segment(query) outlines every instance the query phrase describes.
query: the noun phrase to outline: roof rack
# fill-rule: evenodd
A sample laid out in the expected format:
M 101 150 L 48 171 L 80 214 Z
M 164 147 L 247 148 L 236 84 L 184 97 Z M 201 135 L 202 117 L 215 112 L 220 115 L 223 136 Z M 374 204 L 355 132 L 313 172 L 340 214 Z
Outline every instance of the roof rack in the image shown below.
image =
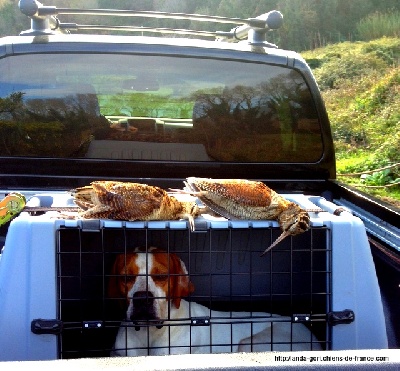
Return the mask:
M 271 47 L 277 47 L 273 44 L 267 43 L 265 39 L 267 31 L 277 29 L 282 25 L 283 17 L 279 11 L 274 10 L 254 18 L 243 19 L 193 14 L 160 12 L 154 11 L 140 11 L 109 9 L 89 9 L 67 8 L 58 8 L 54 6 L 46 6 L 35 0 L 19 0 L 19 7 L 21 12 L 31 18 L 31 28 L 20 33 L 20 35 L 50 35 L 60 33 L 70 33 L 71 31 L 90 30 L 122 31 L 133 32 L 156 32 L 169 34 L 192 35 L 206 37 L 213 37 L 219 40 L 229 41 L 233 42 L 242 40 L 246 38 L 250 44 L 261 44 Z M 220 31 L 202 31 L 183 29 L 176 29 L 152 27 L 132 26 L 85 25 L 73 23 L 63 23 L 56 17 L 61 14 L 78 15 L 92 15 L 126 17 L 136 17 L 162 19 L 172 19 L 231 24 L 237 25 L 228 32 Z

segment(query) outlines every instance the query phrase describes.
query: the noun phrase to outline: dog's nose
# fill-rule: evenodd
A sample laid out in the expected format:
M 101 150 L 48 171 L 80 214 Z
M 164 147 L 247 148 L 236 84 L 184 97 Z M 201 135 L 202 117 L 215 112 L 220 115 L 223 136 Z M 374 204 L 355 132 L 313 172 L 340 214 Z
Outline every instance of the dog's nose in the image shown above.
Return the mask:
M 154 308 L 154 296 L 151 292 L 147 291 L 139 291 L 134 293 L 132 297 L 132 310 L 130 314 L 130 318 L 133 322 L 142 321 L 146 321 L 156 319 L 155 309 Z
M 132 299 L 137 303 L 141 303 L 141 305 L 145 305 L 145 304 L 149 305 L 153 303 L 154 297 L 152 293 L 148 291 L 136 291 L 138 292 L 134 293 Z
M 160 320 L 155 307 L 155 300 L 154 296 L 151 292 L 147 291 L 138 291 L 132 295 L 132 304 L 131 311 L 128 315 L 131 320 L 135 326 L 136 331 L 140 330 L 140 326 L 148 326 L 149 323 L 155 324 L 155 326 L 160 330 L 163 326 L 163 321 Z

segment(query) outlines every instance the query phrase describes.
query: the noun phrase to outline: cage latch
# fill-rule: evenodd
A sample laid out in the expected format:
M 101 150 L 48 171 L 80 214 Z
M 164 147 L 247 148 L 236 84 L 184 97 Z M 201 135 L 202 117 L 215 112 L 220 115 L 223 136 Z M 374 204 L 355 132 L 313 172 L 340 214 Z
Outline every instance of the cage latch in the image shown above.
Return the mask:
M 82 231 L 89 232 L 96 232 L 100 231 L 101 227 L 100 229 L 101 223 L 100 225 L 100 220 L 96 219 L 90 219 L 86 220 L 83 220 L 81 221 L 82 225 Z
M 209 326 L 210 324 L 210 318 L 208 317 L 195 317 L 191 318 L 191 325 L 194 326 Z
M 294 314 L 292 317 L 292 322 L 297 323 L 306 323 L 311 321 L 311 315 L 309 314 Z
M 349 309 L 345 309 L 347 310 L 339 311 L 334 311 L 327 313 L 327 320 L 329 324 L 329 325 L 334 326 L 340 324 L 349 324 L 353 322 L 355 318 L 355 315 L 353 311 Z
M 61 333 L 63 328 L 63 322 L 59 320 L 53 319 L 34 319 L 31 323 L 31 331 L 35 334 L 50 334 L 57 335 Z
M 101 321 L 84 321 L 82 324 L 83 329 L 98 329 L 103 327 L 103 322 Z
M 207 221 L 203 221 L 197 220 L 195 218 L 194 224 L 194 228 L 192 232 L 202 233 L 206 233 L 209 229 L 209 226 Z

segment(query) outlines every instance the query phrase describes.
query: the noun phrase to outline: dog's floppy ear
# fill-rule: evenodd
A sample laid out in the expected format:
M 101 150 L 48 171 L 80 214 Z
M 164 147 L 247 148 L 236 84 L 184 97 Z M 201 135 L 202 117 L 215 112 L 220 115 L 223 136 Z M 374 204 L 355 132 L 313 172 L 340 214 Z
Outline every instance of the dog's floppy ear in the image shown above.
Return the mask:
M 174 253 L 169 253 L 169 259 L 170 271 L 172 274 L 170 278 L 170 294 L 169 296 L 176 308 L 180 307 L 181 298 L 190 295 L 194 290 L 194 286 L 192 282 L 190 282 L 187 270 L 185 265 L 183 261 Z
M 107 295 L 110 298 L 115 299 L 119 298 L 118 302 L 121 307 L 125 309 L 126 297 L 126 293 L 122 292 L 122 288 L 120 284 L 120 280 L 124 278 L 121 276 L 126 269 L 124 269 L 126 263 L 126 259 L 125 254 L 119 254 L 116 258 L 110 272 L 110 278 L 109 276 Z

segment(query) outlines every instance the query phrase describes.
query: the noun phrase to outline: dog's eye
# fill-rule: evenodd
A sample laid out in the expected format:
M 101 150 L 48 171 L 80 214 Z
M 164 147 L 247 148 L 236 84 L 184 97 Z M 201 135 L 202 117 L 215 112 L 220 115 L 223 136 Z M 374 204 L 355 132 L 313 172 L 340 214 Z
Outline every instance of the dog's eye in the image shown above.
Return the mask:
M 157 275 L 152 275 L 153 280 L 156 282 L 166 282 L 164 281 L 168 280 L 168 275 L 164 274 L 155 274 Z
M 122 279 L 125 283 L 125 284 L 129 284 L 134 283 L 134 282 L 136 278 L 136 276 L 123 276 Z

